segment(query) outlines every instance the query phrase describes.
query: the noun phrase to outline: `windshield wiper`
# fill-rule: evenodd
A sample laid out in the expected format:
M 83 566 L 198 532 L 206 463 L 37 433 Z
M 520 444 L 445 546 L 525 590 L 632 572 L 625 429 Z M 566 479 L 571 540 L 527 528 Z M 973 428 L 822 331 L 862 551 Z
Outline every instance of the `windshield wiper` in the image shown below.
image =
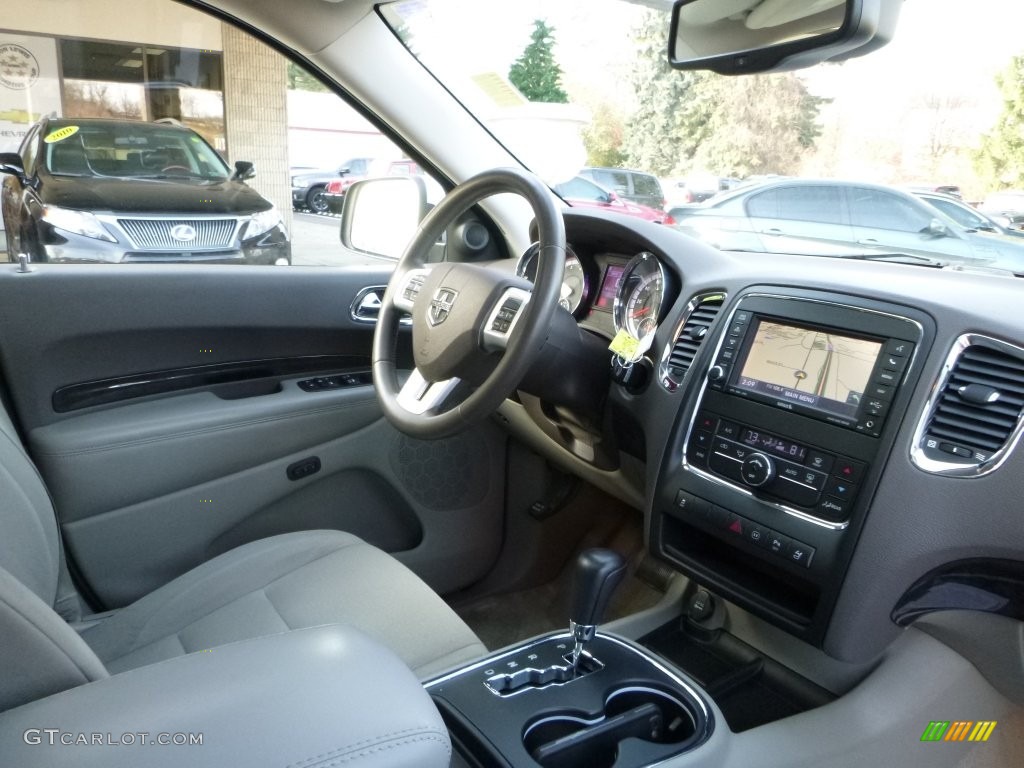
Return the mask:
M 955 262 L 916 254 L 881 252 L 868 252 L 843 255 L 830 255 L 829 258 L 875 261 L 881 261 L 911 264 L 936 268 L 941 268 L 953 265 L 969 265 L 964 262 Z

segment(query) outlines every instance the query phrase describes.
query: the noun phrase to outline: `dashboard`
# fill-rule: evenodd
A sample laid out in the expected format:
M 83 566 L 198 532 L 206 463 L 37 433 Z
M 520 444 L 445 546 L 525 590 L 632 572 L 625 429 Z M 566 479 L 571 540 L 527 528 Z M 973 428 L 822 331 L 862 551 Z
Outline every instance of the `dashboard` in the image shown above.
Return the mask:
M 905 625 L 921 614 L 946 608 L 972 608 L 1022 617 L 1024 530 L 1017 501 L 1024 463 L 1016 450 L 1024 423 L 1024 327 L 1016 318 L 1019 284 L 1008 278 L 890 264 L 766 254 L 722 254 L 671 229 L 643 222 L 614 221 L 579 212 L 566 213 L 567 236 L 572 247 L 561 298 L 580 328 L 608 341 L 623 332 L 640 343 L 628 367 L 645 372 L 642 376 L 616 376 L 623 356 L 606 352 L 613 369 L 603 441 L 616 443 L 622 466 L 605 465 L 589 477 L 609 485 L 616 471 L 639 459 L 640 474 L 619 471 L 613 482 L 636 484 L 632 498 L 643 498 L 648 549 L 683 574 L 792 634 L 820 647 L 838 659 L 863 660 L 878 654 Z M 536 254 L 533 248 L 519 262 L 518 272 L 529 279 Z M 986 297 L 973 305 L 964 297 Z

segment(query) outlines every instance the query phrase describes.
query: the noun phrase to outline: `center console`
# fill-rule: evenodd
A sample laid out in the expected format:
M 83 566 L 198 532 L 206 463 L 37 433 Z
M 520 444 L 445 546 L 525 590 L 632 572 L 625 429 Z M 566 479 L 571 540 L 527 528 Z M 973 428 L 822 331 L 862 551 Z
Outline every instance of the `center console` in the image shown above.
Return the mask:
M 484 766 L 539 766 L 553 768 L 638 768 L 658 763 L 703 745 L 712 734 L 715 720 L 712 708 L 695 686 L 646 649 L 619 638 L 597 633 L 597 624 L 627 567 L 622 557 L 611 550 L 591 549 L 580 554 L 576 567 L 569 632 L 547 635 L 425 683 L 447 726 L 457 753 L 466 764 Z
M 819 643 L 867 506 L 918 375 L 915 363 L 928 338 L 929 318 L 909 310 L 865 301 L 843 304 L 804 292 L 788 294 L 752 292 L 742 296 L 718 322 L 714 347 L 703 354 L 703 367 L 690 371 L 701 377 L 687 402 L 695 405 L 682 413 L 658 483 L 651 529 L 652 549 L 684 572 L 800 637 Z

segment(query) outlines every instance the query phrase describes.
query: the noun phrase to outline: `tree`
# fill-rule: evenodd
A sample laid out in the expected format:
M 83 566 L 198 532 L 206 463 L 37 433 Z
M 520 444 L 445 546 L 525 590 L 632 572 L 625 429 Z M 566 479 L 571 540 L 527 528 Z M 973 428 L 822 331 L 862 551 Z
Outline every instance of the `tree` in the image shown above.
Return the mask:
M 1024 187 L 1024 55 L 1014 57 L 997 80 L 1003 99 L 1003 110 L 992 130 L 984 135 L 975 159 L 977 170 L 984 181 L 992 188 Z
M 622 148 L 625 132 L 625 128 L 621 115 L 612 105 L 606 102 L 601 102 L 593 109 L 591 122 L 583 131 L 582 137 L 587 153 L 587 164 L 592 166 L 609 167 L 622 167 L 628 158 Z
M 640 102 L 628 125 L 624 147 L 630 165 L 662 175 L 686 174 L 695 168 L 733 177 L 764 173 L 790 174 L 797 172 L 801 157 L 812 148 L 820 133 L 817 119 L 822 100 L 811 95 L 802 80 L 792 73 L 730 78 L 706 72 L 682 72 L 671 69 L 666 56 L 667 24 L 663 15 L 650 13 L 636 33 L 638 52 L 632 80 Z
M 691 139 L 697 146 L 694 156 L 695 165 L 721 175 L 743 177 L 758 174 L 796 175 L 806 152 L 813 148 L 821 132 L 817 119 L 822 100 L 810 94 L 802 80 L 793 73 L 759 75 L 729 78 L 703 72 L 696 76 L 693 87 L 696 95 L 694 109 L 701 119 L 690 121 L 696 130 Z
M 562 70 L 553 57 L 554 31 L 542 18 L 534 21 L 534 29 L 531 35 L 531 41 L 526 47 L 521 55 L 512 65 L 509 72 L 509 79 L 529 101 L 551 103 L 568 103 L 568 96 L 561 86 Z
M 318 92 L 325 92 L 329 90 L 320 82 L 320 80 L 292 61 L 287 61 L 287 88 L 290 90 L 302 90 Z
M 693 73 L 673 70 L 668 63 L 666 48 L 668 25 L 664 15 L 648 11 L 633 35 L 637 48 L 637 54 L 630 79 L 638 98 L 637 107 L 627 123 L 622 147 L 630 165 L 663 176 L 672 175 L 688 167 L 697 147 L 689 139 L 697 127 L 691 123 L 701 117 L 693 111 L 694 94 L 691 87 L 694 79 Z

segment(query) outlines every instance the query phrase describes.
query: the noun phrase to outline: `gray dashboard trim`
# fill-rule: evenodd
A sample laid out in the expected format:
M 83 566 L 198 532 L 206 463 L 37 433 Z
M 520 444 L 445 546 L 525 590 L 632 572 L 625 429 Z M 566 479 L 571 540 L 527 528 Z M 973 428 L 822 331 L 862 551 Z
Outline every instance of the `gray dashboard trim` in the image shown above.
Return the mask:
M 924 332 L 922 325 L 913 319 L 904 316 L 851 304 L 811 298 L 760 292 L 752 292 L 741 295 L 739 299 L 752 298 L 765 298 L 819 304 L 838 307 L 868 314 L 890 317 L 913 325 L 921 336 Z M 685 470 L 713 483 L 754 498 L 754 494 L 750 490 L 694 466 L 687 461 L 685 447 L 689 442 L 697 417 L 699 408 L 695 408 L 690 418 L 683 443 L 682 458 L 682 465 Z M 781 503 L 769 501 L 758 497 L 758 501 L 788 515 L 829 530 L 843 530 L 848 527 L 849 521 L 835 522 L 822 519 Z M 919 347 L 917 344 L 904 373 L 904 381 L 908 378 L 917 362 Z M 725 339 L 724 335 L 720 335 L 712 356 L 709 368 L 714 365 Z M 699 404 L 703 399 L 707 386 L 706 374 L 701 383 L 694 402 Z M 729 313 L 730 324 L 739 306 L 738 302 Z

